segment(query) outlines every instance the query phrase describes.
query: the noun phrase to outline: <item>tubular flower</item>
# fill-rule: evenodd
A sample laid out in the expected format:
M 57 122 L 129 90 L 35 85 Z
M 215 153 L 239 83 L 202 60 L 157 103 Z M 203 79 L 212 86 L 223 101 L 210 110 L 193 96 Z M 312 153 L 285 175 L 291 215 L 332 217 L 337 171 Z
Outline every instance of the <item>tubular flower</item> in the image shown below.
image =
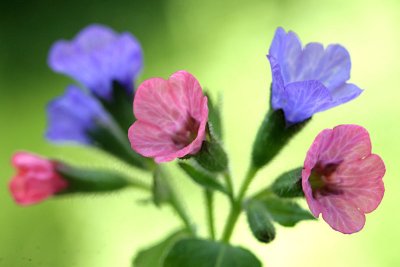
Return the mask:
M 363 127 L 355 125 L 341 125 L 331 129 L 326 129 L 317 136 L 307 154 L 302 173 L 302 186 L 308 204 L 312 213 L 317 217 L 321 214 L 324 220 L 335 230 L 348 234 L 360 231 L 365 223 L 365 214 L 371 212 L 377 208 L 384 196 L 384 185 L 382 179 L 385 173 L 385 165 L 379 156 L 371 153 L 371 141 L 368 133 Z
M 199 151 L 205 138 L 208 115 L 207 97 L 203 93 L 200 85 L 194 76 L 185 71 L 177 71 L 167 80 L 160 78 L 152 78 L 145 81 L 139 86 L 135 94 L 134 105 L 134 113 L 137 120 L 129 129 L 129 138 L 132 148 L 141 155 L 154 158 L 156 162 L 163 162 L 172 161 L 173 159 L 195 154 Z
M 95 94 L 104 99 L 110 99 L 112 95 L 113 82 L 115 81 L 122 85 L 130 94 L 133 93 L 133 82 L 136 78 L 141 70 L 143 65 L 143 58 L 141 46 L 134 36 L 127 32 L 118 34 L 108 27 L 102 25 L 92 24 L 80 31 L 72 41 L 60 40 L 53 45 L 50 51 L 48 61 L 49 66 L 56 72 L 66 74 L 87 87 Z
M 47 108 L 48 124 L 46 135 L 47 139 L 55 143 L 74 142 L 84 144 L 90 144 L 92 140 L 89 134 L 98 124 L 107 125 L 111 123 L 110 118 L 101 105 L 96 99 L 84 93 L 78 88 L 74 86 L 69 86 L 66 90 L 65 94 L 57 98 L 50 102 Z
M 323 45 L 319 43 L 310 43 L 303 47 L 298 37 L 295 33 L 290 31 L 287 34 L 283 28 L 277 28 L 267 56 L 270 62 L 273 80 L 272 84 L 271 99 L 271 103 L 274 110 L 283 109 L 287 124 L 293 124 L 301 122 L 313 116 L 313 114 L 326 110 L 349 101 L 357 97 L 363 91 L 354 84 L 347 83 L 350 77 L 351 62 L 349 54 L 345 48 L 338 44 L 330 45 L 324 49 Z
M 9 188 L 16 203 L 20 205 L 29 205 L 38 203 L 67 188 L 68 184 L 55 170 L 55 163 L 51 161 L 26 152 L 19 152 L 13 155 L 12 162 L 13 166 L 17 169 L 17 174 L 12 179 L 9 184 Z

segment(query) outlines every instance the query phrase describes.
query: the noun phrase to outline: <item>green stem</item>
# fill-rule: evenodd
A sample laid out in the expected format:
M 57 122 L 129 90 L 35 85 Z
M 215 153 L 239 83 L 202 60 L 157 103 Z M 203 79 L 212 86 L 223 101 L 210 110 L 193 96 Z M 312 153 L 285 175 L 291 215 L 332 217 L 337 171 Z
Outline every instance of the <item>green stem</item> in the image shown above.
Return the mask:
M 234 190 L 232 181 L 231 176 L 229 171 L 225 171 L 223 174 L 228 191 L 232 202 L 233 200 L 234 202 Z
M 214 214 L 214 195 L 213 191 L 206 189 L 205 188 L 204 192 L 206 203 L 207 221 L 209 230 L 210 238 L 213 240 L 215 240 L 215 233 Z
M 242 208 L 242 202 L 244 198 L 246 192 L 248 188 L 256 174 L 258 170 L 257 168 L 251 167 L 248 171 L 247 173 L 244 181 L 240 188 L 239 193 L 237 199 L 233 202 L 227 222 L 224 229 L 223 235 L 221 240 L 226 243 L 229 243 L 229 241 L 232 235 L 235 226 L 241 212 Z
M 172 207 L 177 213 L 179 217 L 180 217 L 186 228 L 189 233 L 194 236 L 196 235 L 194 227 L 194 225 L 186 211 L 186 210 L 182 202 L 179 198 L 178 195 L 170 182 L 171 178 L 170 180 L 167 173 L 160 165 L 158 166 L 162 174 L 165 183 L 169 188 L 170 197 L 169 201 Z

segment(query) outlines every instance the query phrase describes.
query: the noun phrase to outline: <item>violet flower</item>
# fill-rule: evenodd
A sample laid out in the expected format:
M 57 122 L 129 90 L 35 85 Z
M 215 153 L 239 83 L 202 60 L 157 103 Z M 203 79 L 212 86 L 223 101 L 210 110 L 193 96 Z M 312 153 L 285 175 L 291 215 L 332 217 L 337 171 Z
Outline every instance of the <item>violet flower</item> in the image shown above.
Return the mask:
M 330 45 L 324 49 L 323 45 L 319 43 L 310 43 L 303 47 L 298 37 L 294 32 L 290 31 L 287 34 L 284 29 L 278 27 L 270 47 L 268 57 L 271 66 L 273 82 L 272 81 L 271 102 L 273 110 L 283 109 L 286 121 L 289 125 L 301 122 L 313 116 L 313 114 L 326 110 L 349 101 L 357 97 L 363 91 L 355 85 L 347 82 L 350 77 L 351 62 L 349 54 L 345 48 L 336 44 Z
M 95 94 L 103 99 L 110 100 L 112 96 L 113 82 L 117 82 L 124 87 L 128 94 L 133 94 L 133 83 L 141 70 L 143 65 L 143 56 L 141 47 L 139 43 L 133 35 L 127 32 L 119 34 L 113 31 L 112 29 L 102 25 L 92 24 L 80 31 L 72 41 L 60 40 L 53 45 L 49 53 L 48 64 L 54 71 L 68 75 L 88 88 Z
M 91 144 L 92 140 L 90 136 L 90 131 L 94 130 L 97 125 L 95 124 L 108 125 L 112 123 L 108 115 L 101 105 L 96 99 L 74 86 L 69 86 L 66 90 L 65 94 L 55 99 L 49 103 L 47 109 L 48 123 L 46 135 L 47 139 L 55 143 L 74 142 L 84 144 Z

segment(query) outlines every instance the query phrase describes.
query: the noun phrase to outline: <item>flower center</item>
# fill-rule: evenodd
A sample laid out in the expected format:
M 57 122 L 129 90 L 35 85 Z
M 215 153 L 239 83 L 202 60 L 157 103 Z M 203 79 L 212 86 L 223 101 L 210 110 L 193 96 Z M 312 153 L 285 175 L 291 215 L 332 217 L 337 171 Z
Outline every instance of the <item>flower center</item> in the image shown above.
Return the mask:
M 183 127 L 176 132 L 172 137 L 172 140 L 175 145 L 180 149 L 188 145 L 193 142 L 192 141 L 196 139 L 198 132 L 198 131 L 200 124 L 196 119 L 189 115 L 186 121 L 183 125 Z
M 342 194 L 342 191 L 335 182 L 332 177 L 332 175 L 336 170 L 339 165 L 338 163 L 331 163 L 324 165 L 318 162 L 312 170 L 309 178 L 309 182 L 311 186 L 314 198 L 316 198 L 319 196 L 334 195 L 338 195 Z

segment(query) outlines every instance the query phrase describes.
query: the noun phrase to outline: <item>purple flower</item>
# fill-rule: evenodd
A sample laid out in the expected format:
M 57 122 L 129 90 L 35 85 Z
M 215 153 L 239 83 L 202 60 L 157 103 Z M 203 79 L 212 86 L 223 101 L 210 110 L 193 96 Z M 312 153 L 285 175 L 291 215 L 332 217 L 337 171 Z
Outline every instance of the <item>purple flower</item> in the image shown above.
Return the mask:
M 330 45 L 324 49 L 323 45 L 319 43 L 310 43 L 303 47 L 298 37 L 295 33 L 290 31 L 287 34 L 284 29 L 278 27 L 270 47 L 268 57 L 271 66 L 273 82 L 272 81 L 271 103 L 274 110 L 282 109 L 288 124 L 292 124 L 304 121 L 309 118 L 315 113 L 323 111 L 349 101 L 357 97 L 363 91 L 354 84 L 347 83 L 350 77 L 351 62 L 349 54 L 345 48 L 338 44 Z
M 56 143 L 73 142 L 84 144 L 91 144 L 92 141 L 89 135 L 90 131 L 95 129 L 96 126 L 101 125 L 109 125 L 112 123 L 110 118 L 101 105 L 96 99 L 91 96 L 86 94 L 78 88 L 74 86 L 69 86 L 66 90 L 65 94 L 55 99 L 49 103 L 47 108 L 48 124 L 46 135 L 46 138 Z
M 134 36 L 127 32 L 118 34 L 106 26 L 93 24 L 80 31 L 72 41 L 60 40 L 53 45 L 50 51 L 48 61 L 50 67 L 56 72 L 62 73 L 70 76 L 88 88 L 95 94 L 100 97 L 107 100 L 111 99 L 113 82 L 115 81 L 122 85 L 126 89 L 128 93 L 133 93 L 133 82 L 141 71 L 143 63 L 143 57 L 141 47 L 139 43 Z

